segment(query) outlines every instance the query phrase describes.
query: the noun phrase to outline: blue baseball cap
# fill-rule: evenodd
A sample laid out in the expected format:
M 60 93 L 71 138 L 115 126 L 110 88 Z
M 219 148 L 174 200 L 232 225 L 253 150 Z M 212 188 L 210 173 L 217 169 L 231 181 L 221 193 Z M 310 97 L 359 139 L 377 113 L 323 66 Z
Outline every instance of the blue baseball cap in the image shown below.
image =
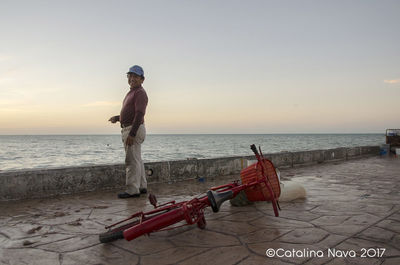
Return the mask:
M 143 68 L 137 65 L 133 65 L 135 66 L 130 67 L 128 72 L 127 73 L 127 74 L 132 73 L 133 73 L 140 76 L 144 77 L 144 73 Z

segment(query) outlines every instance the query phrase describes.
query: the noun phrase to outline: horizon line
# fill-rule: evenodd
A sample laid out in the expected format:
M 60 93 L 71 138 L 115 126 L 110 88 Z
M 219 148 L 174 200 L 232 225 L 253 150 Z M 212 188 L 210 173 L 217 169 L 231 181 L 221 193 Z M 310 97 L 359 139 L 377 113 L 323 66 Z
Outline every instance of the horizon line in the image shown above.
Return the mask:
M 275 133 L 149 133 L 146 135 L 272 135 L 281 134 L 285 135 L 306 134 L 380 134 L 385 135 L 385 132 L 289 132 L 277 132 Z M 71 133 L 67 134 L 63 133 L 49 134 L 45 133 L 41 134 L 1 134 L 0 132 L 0 136 L 58 136 L 56 135 L 63 136 L 86 136 L 93 135 L 91 136 L 98 135 L 98 136 L 105 135 L 122 135 L 119 133 L 104 134 L 98 133 Z

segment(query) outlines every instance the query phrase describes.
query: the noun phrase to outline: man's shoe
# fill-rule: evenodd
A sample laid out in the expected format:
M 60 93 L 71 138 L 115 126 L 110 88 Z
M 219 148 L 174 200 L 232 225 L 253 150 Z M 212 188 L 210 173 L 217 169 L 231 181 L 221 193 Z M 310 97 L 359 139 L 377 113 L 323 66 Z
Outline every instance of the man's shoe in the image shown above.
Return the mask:
M 145 188 L 140 188 L 139 191 L 140 189 L 140 194 L 146 194 L 147 193 L 147 189 Z
M 119 193 L 118 196 L 118 198 L 125 199 L 125 198 L 140 197 L 140 194 L 130 194 L 126 192 L 122 192 L 124 193 Z

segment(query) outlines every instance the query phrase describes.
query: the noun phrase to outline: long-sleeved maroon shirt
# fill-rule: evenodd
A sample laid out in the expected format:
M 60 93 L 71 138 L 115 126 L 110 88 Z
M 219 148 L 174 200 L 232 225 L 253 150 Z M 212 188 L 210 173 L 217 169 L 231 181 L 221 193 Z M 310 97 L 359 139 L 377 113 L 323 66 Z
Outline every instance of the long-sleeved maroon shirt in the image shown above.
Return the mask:
M 138 129 L 140 125 L 144 123 L 144 117 L 146 109 L 148 102 L 148 98 L 146 92 L 142 87 L 137 88 L 131 88 L 125 97 L 122 108 L 120 114 L 119 120 L 122 125 L 126 126 L 133 125 L 129 135 L 135 136 Z

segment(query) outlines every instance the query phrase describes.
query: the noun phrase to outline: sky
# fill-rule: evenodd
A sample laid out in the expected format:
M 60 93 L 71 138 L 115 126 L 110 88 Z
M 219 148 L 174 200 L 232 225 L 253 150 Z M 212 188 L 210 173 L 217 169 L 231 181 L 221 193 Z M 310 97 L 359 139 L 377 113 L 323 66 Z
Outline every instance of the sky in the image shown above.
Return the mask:
M 0 0 L 0 134 L 119 134 L 120 127 L 107 121 L 111 116 L 119 114 L 124 96 L 129 90 L 126 73 L 130 66 L 137 64 L 143 67 L 146 79 L 143 85 L 149 98 L 145 121 L 148 134 L 230 133 L 384 133 L 386 128 L 400 128 L 400 1 L 370 1 L 366 0 L 344 1 L 298 1 L 238 0 L 202 1 L 185 0 L 141 1 L 36 1 Z

